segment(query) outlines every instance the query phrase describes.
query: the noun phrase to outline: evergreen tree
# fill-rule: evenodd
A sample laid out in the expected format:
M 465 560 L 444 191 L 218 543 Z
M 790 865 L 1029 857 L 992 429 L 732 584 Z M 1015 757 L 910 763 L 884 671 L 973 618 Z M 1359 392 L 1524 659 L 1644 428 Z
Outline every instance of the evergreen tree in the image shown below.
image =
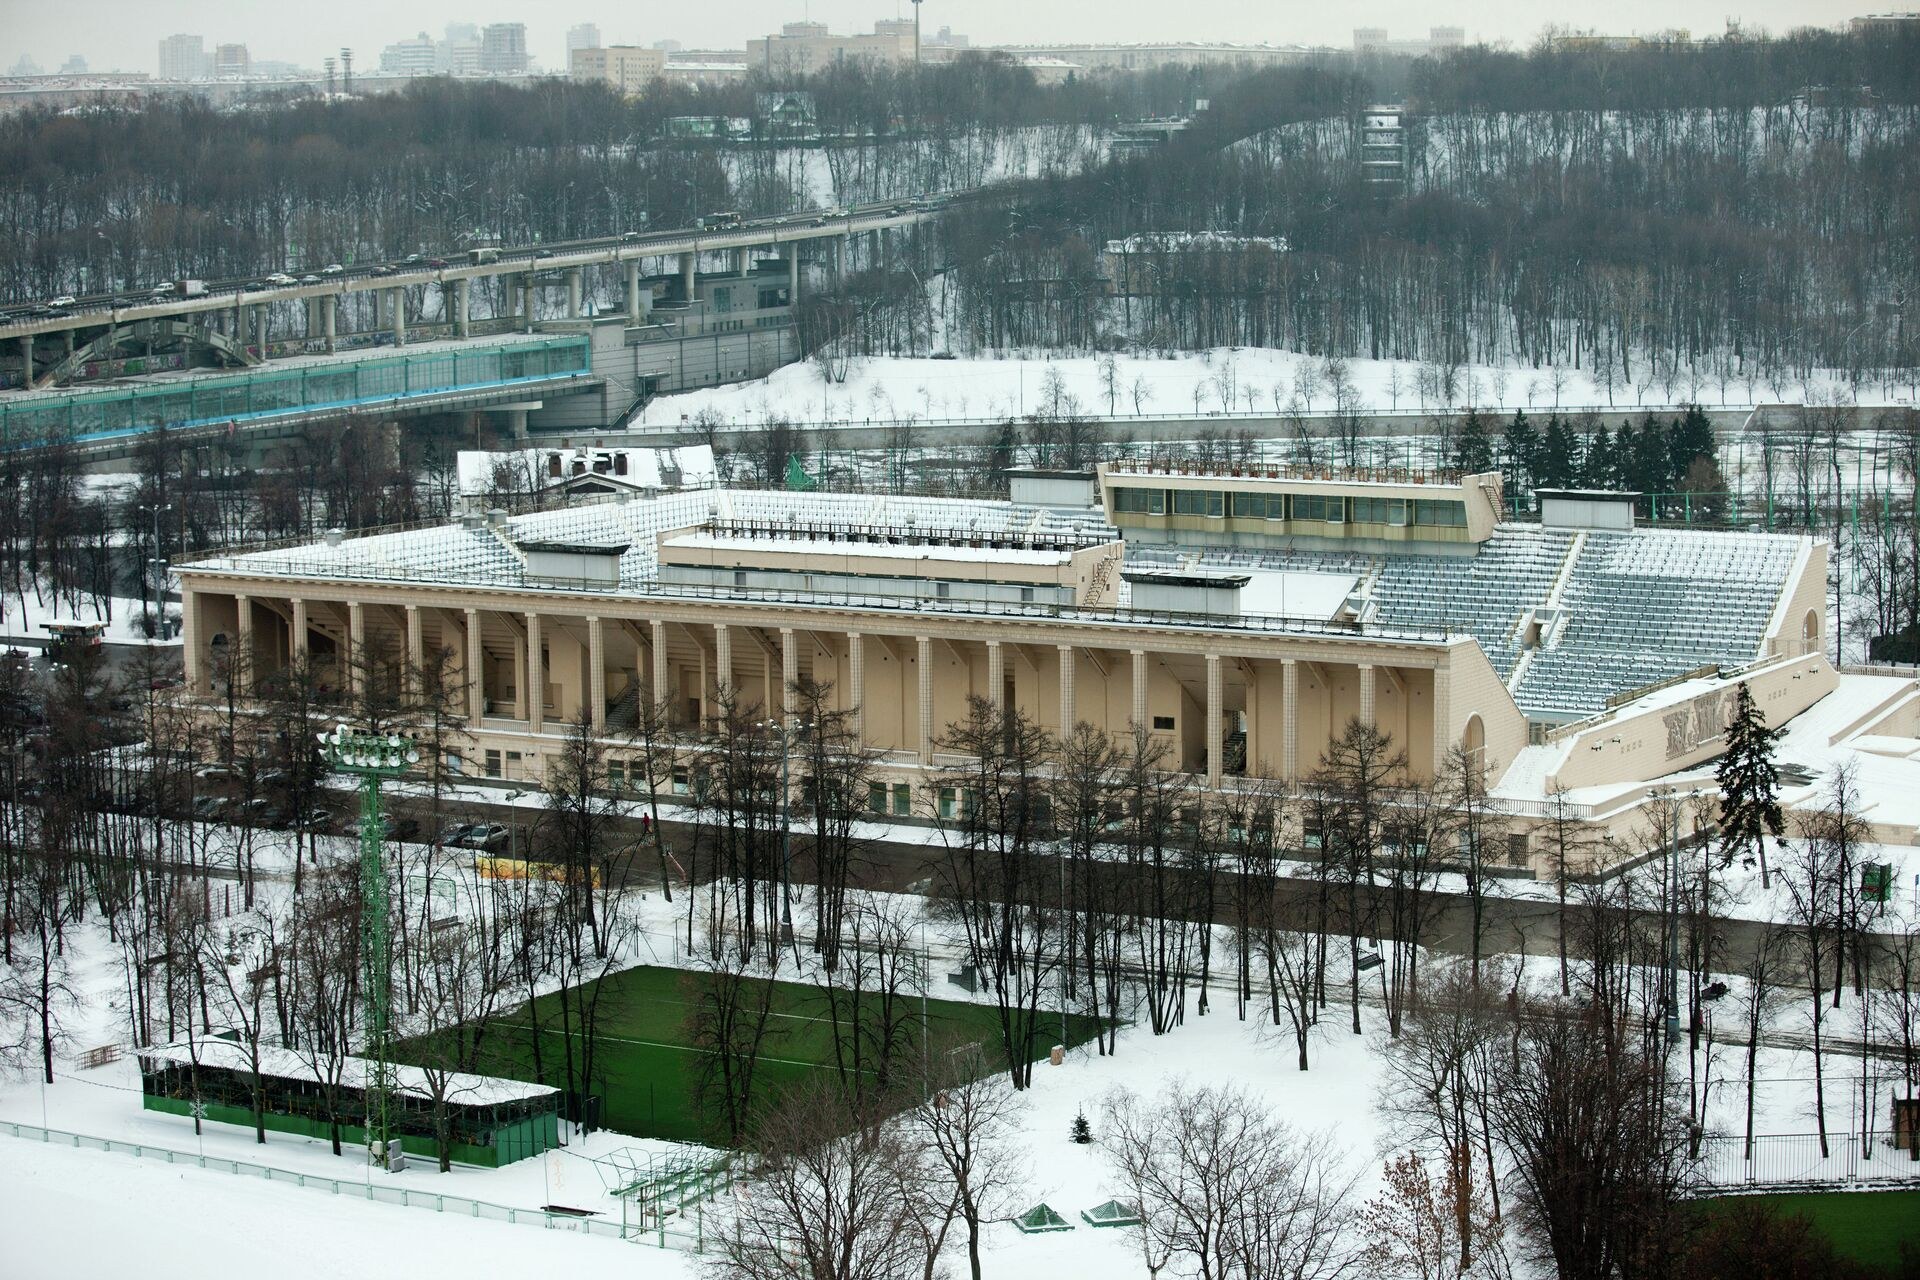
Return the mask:
M 1577 483 L 1591 484 L 1579 465 L 1577 440 L 1567 419 L 1556 413 L 1550 417 L 1536 456 L 1535 477 L 1537 486 L 1544 488 L 1569 487 Z
M 1634 436 L 1631 457 L 1631 487 L 1649 495 L 1670 493 L 1674 487 L 1669 470 L 1669 454 L 1666 437 L 1668 433 L 1649 412 Z M 1624 444 L 1619 451 L 1625 456 Z
M 1582 485 L 1596 489 L 1612 489 L 1618 487 L 1614 466 L 1616 443 L 1604 423 L 1599 423 L 1587 443 L 1578 470 Z
M 1083 1112 L 1079 1112 L 1073 1122 L 1070 1131 L 1070 1140 L 1077 1144 L 1086 1145 L 1093 1143 L 1093 1136 L 1089 1122 Z
M 1723 867 L 1742 852 L 1757 851 L 1763 888 L 1770 887 L 1764 836 L 1780 836 L 1783 830 L 1782 811 L 1778 800 L 1779 780 L 1773 757 L 1779 731 L 1767 728 L 1764 715 L 1754 703 L 1747 683 L 1737 685 L 1735 709 L 1726 729 L 1727 748 L 1716 767 L 1721 796 L 1721 829 L 1720 852 Z
M 1712 427 L 1703 410 L 1697 405 L 1689 405 L 1683 418 L 1674 420 L 1669 440 L 1668 474 L 1676 478 L 1685 477 L 1699 458 L 1704 457 L 1717 461 L 1717 447 Z
M 1537 470 L 1540 443 L 1538 434 L 1522 410 L 1516 410 L 1514 417 L 1507 427 L 1504 442 L 1504 460 L 1505 482 L 1508 493 L 1516 495 L 1530 491 L 1540 483 Z
M 1484 421 L 1476 408 L 1469 407 L 1456 439 L 1455 447 L 1454 468 L 1464 474 L 1476 474 L 1494 470 L 1494 449 Z

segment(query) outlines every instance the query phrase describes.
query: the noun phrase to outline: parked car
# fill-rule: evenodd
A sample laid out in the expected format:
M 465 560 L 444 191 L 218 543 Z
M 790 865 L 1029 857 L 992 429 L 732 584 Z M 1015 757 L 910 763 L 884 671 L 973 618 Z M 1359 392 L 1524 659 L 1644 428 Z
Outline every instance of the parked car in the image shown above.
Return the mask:
M 215 795 L 199 795 L 193 800 L 191 808 L 192 815 L 197 821 L 215 821 L 224 817 L 231 805 L 227 797 Z
M 392 841 L 406 841 L 414 839 L 418 832 L 418 824 L 413 818 L 391 815 L 382 815 L 380 822 L 383 840 Z
M 439 841 L 443 846 L 474 849 L 484 851 L 496 851 L 506 847 L 509 841 L 509 831 L 504 825 L 495 823 L 464 823 L 453 825 L 443 830 Z
M 195 778 L 203 782 L 230 782 L 235 776 L 234 770 L 228 765 L 217 763 L 201 764 L 193 770 Z

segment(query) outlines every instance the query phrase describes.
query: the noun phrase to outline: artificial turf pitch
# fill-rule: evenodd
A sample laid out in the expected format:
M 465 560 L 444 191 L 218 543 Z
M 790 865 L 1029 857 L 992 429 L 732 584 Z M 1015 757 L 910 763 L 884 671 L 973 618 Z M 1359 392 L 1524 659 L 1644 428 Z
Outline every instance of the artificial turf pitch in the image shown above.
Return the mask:
M 702 1054 L 691 1045 L 685 1023 L 692 1008 L 688 971 L 643 965 L 604 977 L 598 1016 L 599 1034 L 592 1091 L 602 1096 L 601 1127 L 630 1135 L 692 1142 L 711 1137 L 696 1104 L 695 1090 Z M 815 1072 L 836 1072 L 832 1034 L 824 992 L 816 986 L 776 982 L 774 1014 L 755 1072 L 755 1095 L 770 1096 Z M 565 1034 L 560 1030 L 558 995 L 546 995 L 538 999 L 535 1020 L 523 1004 L 488 1030 L 487 1073 L 564 1087 Z M 926 1002 L 927 1038 L 937 1050 L 976 1041 L 992 1064 L 1003 1065 L 998 1016 L 993 1006 L 932 999 Z M 1057 1013 L 1042 1012 L 1035 1059 L 1060 1040 Z M 910 1062 L 919 1055 L 920 996 L 908 997 L 912 1009 Z M 1069 1020 L 1070 1045 L 1092 1037 L 1092 1025 L 1077 1017 Z M 536 1074 L 532 1046 L 534 1021 L 540 1028 L 541 1064 Z M 405 1044 L 396 1047 L 397 1057 L 406 1058 Z
M 1860 1263 L 1891 1268 L 1897 1265 L 1902 1241 L 1920 1247 L 1920 1190 L 1890 1191 L 1802 1192 L 1758 1196 L 1779 1213 L 1804 1216 L 1830 1241 L 1839 1253 Z

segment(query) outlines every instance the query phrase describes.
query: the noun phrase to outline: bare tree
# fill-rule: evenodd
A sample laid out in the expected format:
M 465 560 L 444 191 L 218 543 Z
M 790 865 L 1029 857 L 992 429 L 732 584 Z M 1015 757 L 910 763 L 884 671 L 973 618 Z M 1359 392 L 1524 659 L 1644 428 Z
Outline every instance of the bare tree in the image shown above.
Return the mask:
M 883 1108 L 850 1100 L 833 1085 L 818 1081 L 798 1086 L 754 1122 L 750 1137 L 754 1166 L 718 1239 L 707 1271 L 721 1280 L 893 1280 L 930 1269 L 923 1239 L 900 1172 L 909 1162 Z
M 984 1225 L 1009 1218 L 1018 1207 L 1015 1198 L 1024 1181 L 1025 1167 L 1017 1124 L 1019 1110 L 1016 1092 L 1002 1074 L 993 1071 L 976 1046 L 960 1046 L 960 1051 L 935 1054 L 924 1101 L 912 1113 L 908 1136 L 935 1174 L 950 1185 L 953 1211 L 964 1227 L 971 1280 L 981 1280 L 981 1238 Z
M 1204 1280 L 1226 1280 L 1230 1277 L 1285 1276 L 1298 1280 L 1328 1280 L 1357 1272 L 1360 1260 L 1350 1241 L 1354 1176 L 1340 1166 L 1337 1146 L 1327 1134 L 1301 1134 L 1271 1116 L 1249 1093 L 1237 1088 L 1192 1088 L 1178 1081 L 1150 1102 L 1122 1092 L 1108 1098 L 1102 1142 L 1143 1218 L 1141 1239 L 1146 1267 L 1154 1274 L 1176 1261 Z

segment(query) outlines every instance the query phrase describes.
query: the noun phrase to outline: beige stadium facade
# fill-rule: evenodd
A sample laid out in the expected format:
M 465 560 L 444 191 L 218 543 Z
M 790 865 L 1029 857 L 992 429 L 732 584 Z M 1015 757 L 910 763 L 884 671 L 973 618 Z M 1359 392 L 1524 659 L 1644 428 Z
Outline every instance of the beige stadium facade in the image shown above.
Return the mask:
M 1119 736 L 1139 725 L 1165 744 L 1168 763 L 1210 789 L 1307 780 L 1349 719 L 1377 724 L 1406 752 L 1410 775 L 1429 779 L 1456 744 L 1476 753 L 1496 783 L 1528 748 L 1556 748 L 1554 772 L 1512 803 L 1519 832 L 1545 815 L 1538 797 L 1557 787 L 1594 796 L 1580 816 L 1625 835 L 1660 779 L 1713 757 L 1734 684 L 1745 680 L 1776 726 L 1832 690 L 1838 677 L 1820 651 L 1825 545 L 1797 547 L 1753 652 L 1586 716 L 1531 718 L 1474 634 L 1391 625 L 1368 615 L 1368 577 L 1356 571 L 1351 596 L 1302 615 L 1182 607 L 1238 580 L 1207 557 L 1240 547 L 1243 558 L 1310 553 L 1317 544 L 1357 556 L 1471 556 L 1500 529 L 1498 478 L 1246 469 L 1211 473 L 1137 466 L 1106 466 L 1085 480 L 1097 504 L 1065 517 L 1036 506 L 816 496 L 799 517 L 786 496 L 717 490 L 516 517 L 476 516 L 459 525 L 208 559 L 181 566 L 187 697 L 224 706 L 224 678 L 242 704 L 275 671 L 304 654 L 345 693 L 365 667 L 351 656 L 363 648 L 415 666 L 441 654 L 463 693 L 463 773 L 511 782 L 542 779 L 581 713 L 622 752 L 621 707 L 661 698 L 681 724 L 712 716 L 725 687 L 743 704 L 791 710 L 791 686 L 802 676 L 828 684 L 878 758 L 890 817 L 933 819 L 933 779 L 955 766 L 940 742 L 974 697 L 1014 706 L 1054 733 L 1083 721 Z M 1519 839 L 1510 856 L 1545 875 L 1541 842 Z M 1382 519 L 1327 522 L 1327 501 L 1340 498 L 1344 514 Z M 1433 528 L 1414 523 L 1415 503 L 1432 503 Z M 1157 548 L 1159 559 L 1138 564 L 1134 546 Z M 1236 511 L 1274 512 L 1257 524 Z

